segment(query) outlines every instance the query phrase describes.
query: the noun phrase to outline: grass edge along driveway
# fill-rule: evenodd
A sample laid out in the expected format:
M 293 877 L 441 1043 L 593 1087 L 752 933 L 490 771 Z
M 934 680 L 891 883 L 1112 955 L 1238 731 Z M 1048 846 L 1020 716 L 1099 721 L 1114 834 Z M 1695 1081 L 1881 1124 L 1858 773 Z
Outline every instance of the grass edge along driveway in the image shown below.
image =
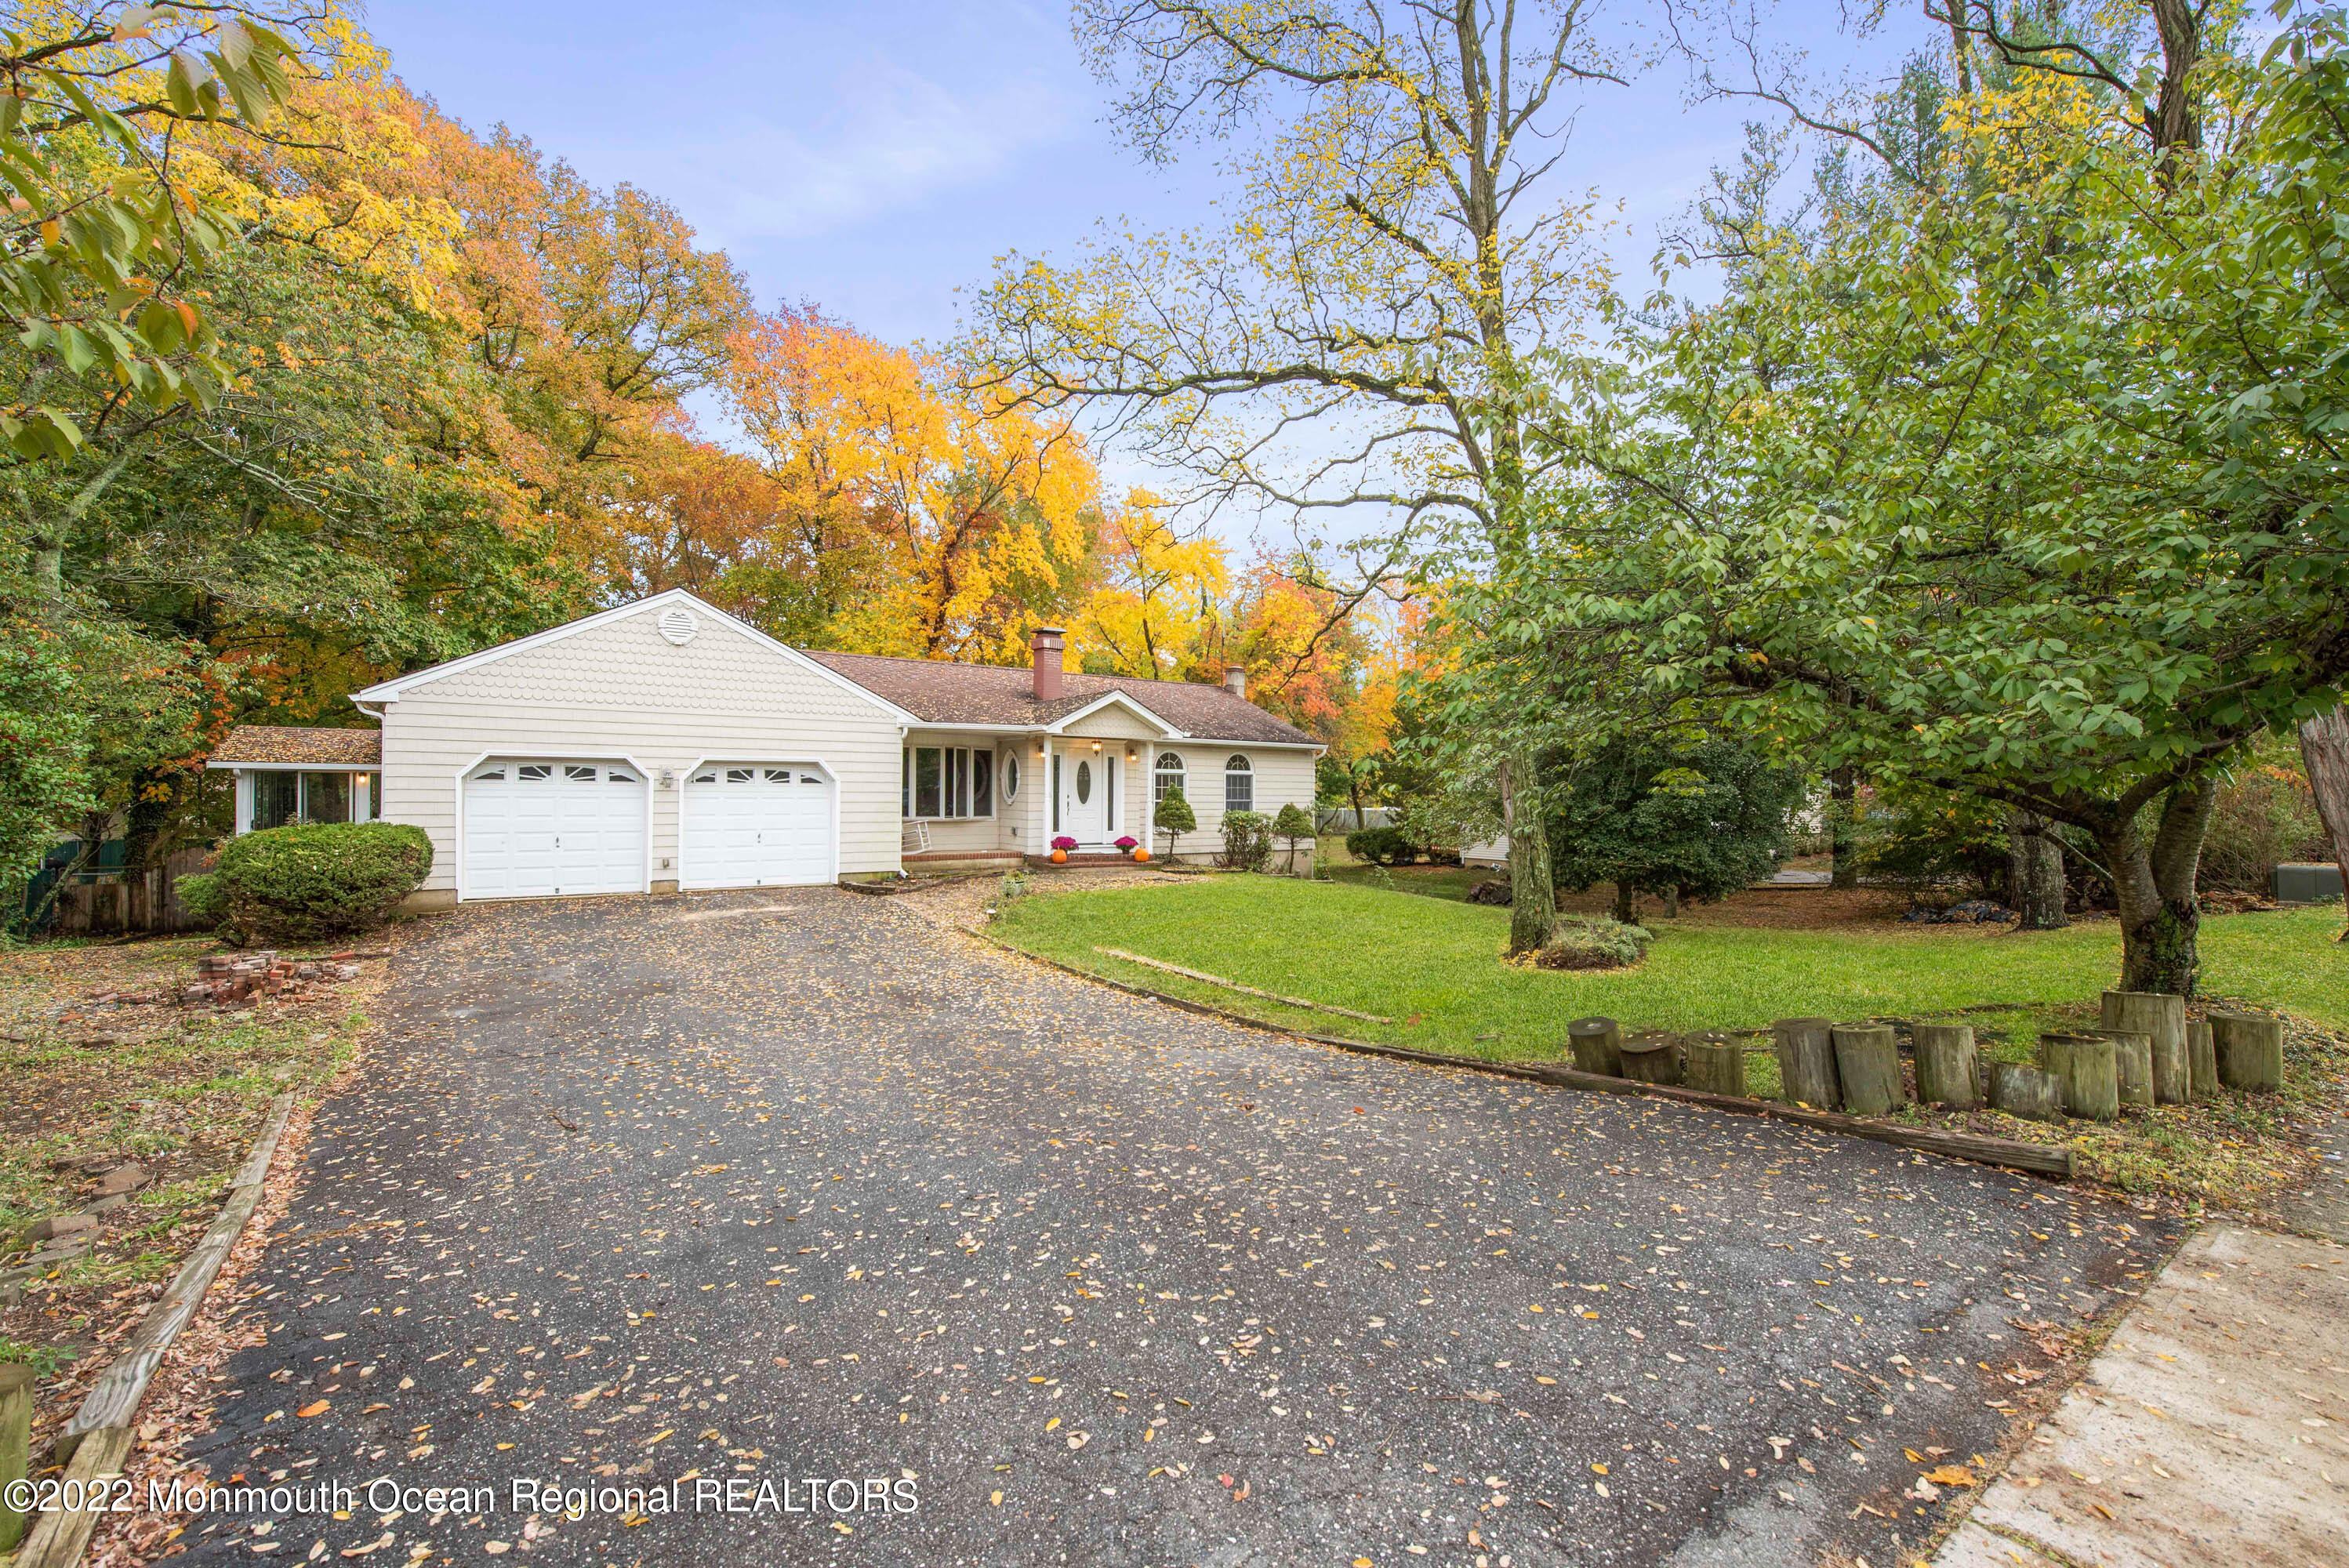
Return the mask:
M 1048 894 L 1011 902 L 989 931 L 1013 946 L 1075 966 L 1295 1028 L 1495 1060 L 1545 1059 L 1566 1055 L 1565 1027 L 1573 1017 L 1605 1013 L 1632 1028 L 1753 1030 L 1785 1016 L 1913 1016 L 1994 1004 L 2039 1006 L 2093 1003 L 2118 975 L 2117 924 L 2094 920 L 2054 933 L 2016 933 L 2000 926 L 1801 929 L 1651 924 L 1659 938 L 1645 962 L 1629 970 L 1585 973 L 1537 971 L 1503 963 L 1509 912 L 1373 888 L 1230 874 L 1158 887 Z M 2204 993 L 2282 1007 L 2332 1029 L 2349 1027 L 2349 951 L 2331 942 L 2343 918 L 2337 907 L 2211 918 L 2202 925 Z M 1270 990 L 1398 1020 L 1384 1026 L 1281 1006 L 1108 957 L 1096 945 L 1125 949 Z

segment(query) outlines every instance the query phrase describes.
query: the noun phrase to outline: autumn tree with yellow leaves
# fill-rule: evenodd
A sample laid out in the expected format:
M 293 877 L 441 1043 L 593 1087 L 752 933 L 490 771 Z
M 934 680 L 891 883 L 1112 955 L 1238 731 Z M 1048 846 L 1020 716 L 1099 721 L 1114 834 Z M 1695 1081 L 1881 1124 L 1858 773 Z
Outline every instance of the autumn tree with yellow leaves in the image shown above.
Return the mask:
M 1227 223 L 1185 235 L 1106 234 L 1071 262 L 1010 256 L 978 304 L 981 383 L 1040 408 L 1096 410 L 1143 454 L 1192 478 L 1181 500 L 1261 509 L 1295 519 L 1309 549 L 1340 531 L 1370 542 L 1359 578 L 1380 579 L 1437 559 L 1502 562 L 1524 550 L 1527 507 L 1547 464 L 1526 441 L 1537 362 L 1578 350 L 1608 282 L 1589 246 L 1591 199 L 1567 179 L 1564 146 L 1580 88 L 1619 77 L 1614 51 L 1594 32 L 1594 8 L 1584 4 L 1404 5 L 1375 0 L 1320 0 L 1278 8 L 1179 0 L 1085 0 L 1075 23 L 1100 75 L 1121 91 L 1115 119 L 1145 160 L 1169 161 L 1202 139 L 1224 150 L 1233 187 Z M 1502 747 L 1502 792 L 1523 824 L 1512 839 L 1514 950 L 1542 945 L 1555 925 L 1531 737 Z M 1505 738 L 1512 721 L 1503 705 L 1487 720 Z

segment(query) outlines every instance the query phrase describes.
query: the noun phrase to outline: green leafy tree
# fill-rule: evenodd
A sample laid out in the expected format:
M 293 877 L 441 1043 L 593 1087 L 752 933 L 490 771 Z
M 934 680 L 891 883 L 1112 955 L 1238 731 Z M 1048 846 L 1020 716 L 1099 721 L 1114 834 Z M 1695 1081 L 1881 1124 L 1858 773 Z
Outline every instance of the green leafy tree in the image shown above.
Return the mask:
M 1641 346 L 1643 373 L 1621 404 L 1557 426 L 1589 459 L 1590 491 L 1557 525 L 1537 606 L 1560 658 L 1640 671 L 1648 692 L 1770 733 L 1878 781 L 1961 789 L 2077 830 L 2094 843 L 2118 897 L 2125 988 L 2192 994 L 2199 968 L 2196 864 L 2220 774 L 2255 737 L 2332 707 L 2349 676 L 2349 511 L 2339 487 L 2339 432 L 2349 426 L 2348 79 L 2337 13 L 2297 22 L 2261 63 L 2211 56 L 2180 77 L 2176 48 L 2141 35 L 2152 74 L 2183 90 L 2231 78 L 2226 140 L 2106 131 L 2113 89 L 2090 77 L 2037 77 L 2017 94 L 1951 106 L 1962 178 L 1884 187 L 1832 211 L 1814 243 L 1752 234 L 1726 298 Z M 2199 126 L 2200 112 L 2157 117 L 2159 129 Z
M 1733 741 L 1717 739 L 1682 748 L 1630 739 L 1609 743 L 1588 756 L 1554 769 L 1549 838 L 1557 885 L 1578 891 L 1603 882 L 1615 885 L 1614 919 L 1632 924 L 1640 893 L 1662 896 L 1674 914 L 1681 901 L 1714 902 L 1774 872 L 1785 844 L 1789 817 L 1803 799 L 1803 777 Z
M 1184 833 L 1196 830 L 1196 817 L 1180 787 L 1172 785 L 1156 803 L 1154 815 L 1154 830 L 1166 838 L 1165 856 L 1170 860 L 1174 857 L 1179 838 Z
M 1291 801 L 1284 804 L 1273 819 L 1270 827 L 1271 834 L 1285 842 L 1288 853 L 1286 870 L 1295 872 L 1299 843 L 1312 840 L 1317 836 L 1313 812 Z
M 57 824 L 93 806 L 86 762 L 88 721 L 73 702 L 75 681 L 55 632 L 36 620 L 0 622 L 0 890 L 13 889 L 36 870 L 57 836 Z

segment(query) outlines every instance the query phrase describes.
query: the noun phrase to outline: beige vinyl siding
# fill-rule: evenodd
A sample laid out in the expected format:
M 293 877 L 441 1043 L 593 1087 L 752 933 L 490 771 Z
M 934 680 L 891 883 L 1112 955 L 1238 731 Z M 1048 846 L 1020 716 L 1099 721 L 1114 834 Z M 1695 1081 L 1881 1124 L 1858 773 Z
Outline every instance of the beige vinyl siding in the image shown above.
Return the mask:
M 1081 719 L 1070 723 L 1060 732 L 1068 737 L 1146 740 L 1159 738 L 1166 733 L 1165 728 L 1152 724 L 1123 707 L 1113 704 Z
M 1255 772 L 1255 810 L 1268 816 L 1276 815 L 1283 804 L 1293 801 L 1309 811 L 1315 801 L 1314 752 L 1303 749 L 1254 748 L 1245 744 L 1186 741 L 1179 745 L 1157 748 L 1160 755 L 1172 750 L 1185 760 L 1184 789 L 1197 820 L 1197 830 L 1183 835 L 1176 847 L 1177 855 L 1186 858 L 1218 852 L 1225 799 L 1225 765 L 1236 753 L 1248 758 Z M 1164 838 L 1153 839 L 1154 851 L 1164 848 Z
M 650 881 L 662 883 L 677 877 L 681 789 L 686 770 L 700 760 L 815 762 L 831 770 L 839 793 L 840 868 L 843 873 L 895 871 L 900 865 L 899 728 L 892 713 L 827 676 L 712 615 L 697 614 L 697 635 L 681 648 L 661 638 L 651 611 L 622 617 L 409 688 L 385 708 L 382 815 L 425 829 L 434 846 L 434 864 L 424 888 L 452 891 L 457 885 L 459 778 L 487 756 L 627 759 L 651 778 Z M 664 769 L 677 776 L 670 789 L 657 787 Z

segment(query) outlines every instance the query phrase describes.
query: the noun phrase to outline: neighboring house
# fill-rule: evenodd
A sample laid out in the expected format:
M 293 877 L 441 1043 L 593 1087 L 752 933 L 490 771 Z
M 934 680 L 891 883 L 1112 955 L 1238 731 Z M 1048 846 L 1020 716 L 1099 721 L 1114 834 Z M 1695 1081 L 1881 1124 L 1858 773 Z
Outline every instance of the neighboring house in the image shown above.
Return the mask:
M 1063 834 L 1097 852 L 1124 835 L 1150 842 L 1154 800 L 1179 781 L 1199 820 L 1179 852 L 1209 852 L 1226 810 L 1312 807 L 1319 742 L 1246 700 L 1240 670 L 1220 686 L 1064 673 L 1062 633 L 1039 628 L 1028 669 L 795 650 L 678 589 L 367 688 L 351 700 L 381 722 L 380 752 L 350 753 L 346 767 L 380 775 L 366 815 L 421 826 L 433 840 L 435 864 L 414 907 L 448 907 L 461 900 L 808 883 L 912 869 L 1021 864 Z M 271 825 L 246 799 L 283 800 L 283 786 L 262 781 L 274 769 L 308 770 L 319 747 L 376 741 L 376 731 L 239 728 L 225 740 L 212 765 L 238 770 L 239 827 Z
M 1492 840 L 1470 844 L 1461 851 L 1463 866 L 1476 869 L 1507 869 L 1509 864 L 1509 841 L 1507 835 L 1502 834 Z

